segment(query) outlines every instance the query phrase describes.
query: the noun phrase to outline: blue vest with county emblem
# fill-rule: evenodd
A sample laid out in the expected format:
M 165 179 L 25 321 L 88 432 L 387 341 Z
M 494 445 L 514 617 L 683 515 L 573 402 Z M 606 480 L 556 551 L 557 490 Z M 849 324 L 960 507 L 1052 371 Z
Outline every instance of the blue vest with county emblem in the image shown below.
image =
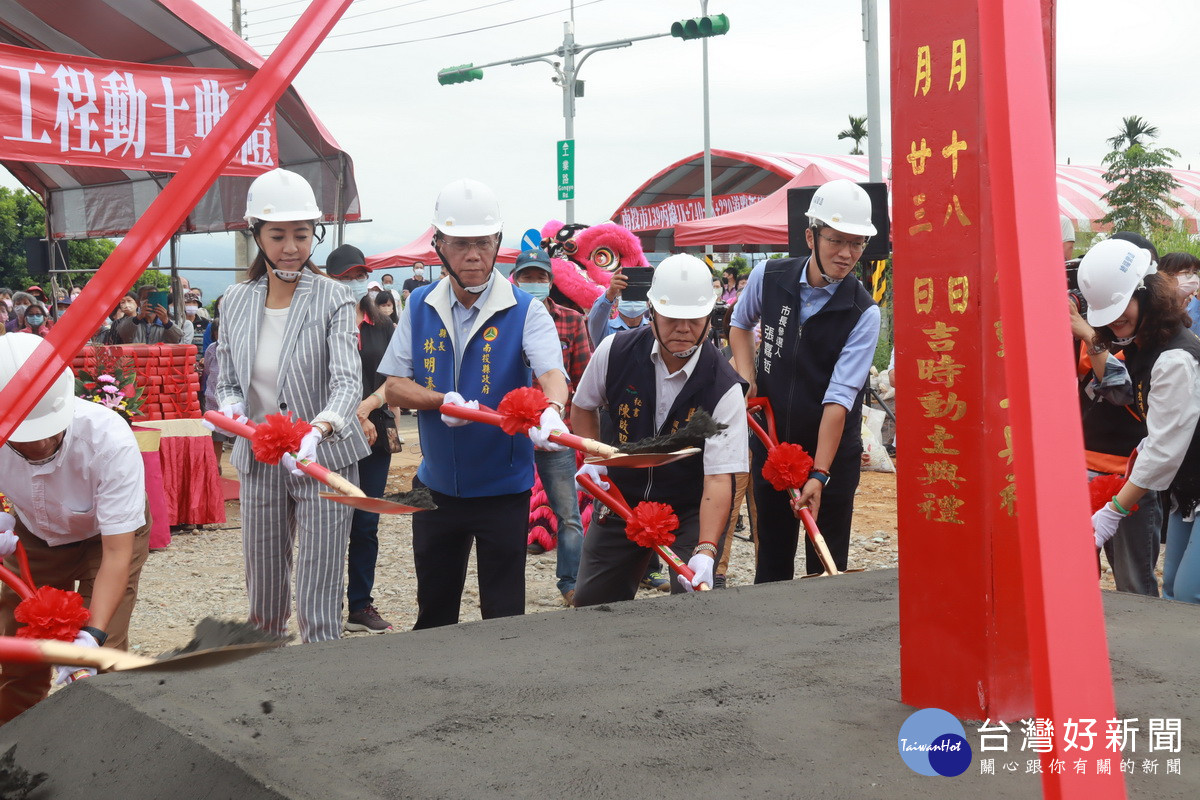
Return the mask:
M 442 393 L 456 391 L 467 400 L 474 400 L 495 409 L 508 391 L 531 385 L 531 370 L 525 362 L 522 345 L 524 327 L 531 296 L 523 292 L 513 292 L 517 303 L 490 316 L 464 345 L 459 374 L 454 375 L 455 357 L 454 344 L 437 311 L 423 300 L 436 287 L 436 283 L 413 292 L 408 305 L 411 323 L 413 380 L 420 385 Z M 497 426 L 479 422 L 452 428 L 442 422 L 439 410 L 420 410 L 417 415 L 423 458 L 417 474 L 421 482 L 438 493 L 460 497 L 482 497 L 518 493 L 531 489 L 534 478 L 533 444 L 526 435 L 510 436 Z

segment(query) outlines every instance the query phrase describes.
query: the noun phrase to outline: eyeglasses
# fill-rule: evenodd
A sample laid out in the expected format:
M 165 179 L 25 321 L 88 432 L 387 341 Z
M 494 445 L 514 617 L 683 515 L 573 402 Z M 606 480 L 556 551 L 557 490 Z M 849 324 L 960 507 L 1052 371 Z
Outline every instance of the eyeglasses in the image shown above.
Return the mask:
M 836 250 L 840 250 L 847 247 L 853 252 L 857 252 L 861 253 L 866 248 L 869 243 L 870 239 L 854 240 L 849 240 L 838 238 L 833 238 L 817 233 L 816 235 L 830 244 Z
M 443 245 L 449 251 L 460 254 L 464 254 L 473 248 L 484 254 L 491 253 L 496 247 L 496 242 L 494 238 L 472 239 L 449 238 L 441 240 Z

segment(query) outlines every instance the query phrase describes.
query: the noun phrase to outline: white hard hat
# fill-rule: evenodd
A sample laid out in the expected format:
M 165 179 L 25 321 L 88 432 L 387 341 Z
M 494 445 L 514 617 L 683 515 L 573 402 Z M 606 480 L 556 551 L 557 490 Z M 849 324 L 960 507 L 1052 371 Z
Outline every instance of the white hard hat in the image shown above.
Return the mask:
M 274 169 L 255 178 L 247 193 L 245 220 L 252 225 L 257 221 L 289 221 L 318 220 L 323 216 L 317 205 L 313 189 L 303 177 L 296 173 L 283 169 Z
M 68 366 L 55 380 L 50 388 L 25 419 L 10 436 L 10 440 L 16 442 L 29 442 L 51 437 L 67 429 L 74 415 L 74 374 Z M 0 388 L 7 385 L 44 340 L 35 334 L 14 332 L 0 337 Z
M 666 258 L 655 267 L 648 297 L 650 304 L 658 314 L 675 319 L 696 319 L 707 317 L 714 307 L 718 294 L 712 283 L 714 279 L 706 263 L 698 258 L 688 254 L 676 254 Z
M 811 221 L 818 222 L 847 234 L 865 236 L 874 236 L 877 232 L 872 222 L 872 205 L 867 192 L 857 184 L 847 179 L 837 179 L 826 183 L 816 190 L 811 200 L 807 215 Z
M 1078 271 L 1078 286 L 1088 303 L 1087 319 L 1090 324 L 1097 327 L 1107 325 L 1119 318 L 1128 305 L 1135 291 L 1144 285 L 1143 279 L 1146 275 L 1157 271 L 1150 252 L 1126 240 L 1108 239 L 1095 244 L 1081 260 Z
M 470 179 L 459 179 L 444 187 L 436 199 L 433 225 L 444 235 L 467 237 L 494 235 L 502 230 L 502 222 L 498 201 L 490 188 L 481 182 Z

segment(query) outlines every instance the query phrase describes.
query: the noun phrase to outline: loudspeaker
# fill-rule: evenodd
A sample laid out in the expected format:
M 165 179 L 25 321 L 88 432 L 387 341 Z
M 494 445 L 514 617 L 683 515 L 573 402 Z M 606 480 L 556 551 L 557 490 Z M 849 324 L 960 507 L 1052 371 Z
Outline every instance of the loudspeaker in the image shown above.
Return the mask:
M 887 188 L 885 183 L 858 183 L 867 192 L 872 204 L 872 221 L 877 230 L 877 234 L 871 238 L 861 257 L 861 261 L 869 261 L 885 259 L 890 255 L 890 225 Z M 809 226 L 806 214 L 817 186 L 810 186 L 788 189 L 788 224 L 789 256 L 794 257 L 802 257 L 811 254 L 806 242 L 804 231 Z
M 31 275 L 47 275 L 50 268 L 49 259 L 49 247 L 46 239 L 32 238 L 26 238 L 24 242 L 27 261 L 27 272 Z M 54 241 L 55 253 L 54 268 L 63 269 L 68 268 L 67 247 L 67 241 L 59 239 Z

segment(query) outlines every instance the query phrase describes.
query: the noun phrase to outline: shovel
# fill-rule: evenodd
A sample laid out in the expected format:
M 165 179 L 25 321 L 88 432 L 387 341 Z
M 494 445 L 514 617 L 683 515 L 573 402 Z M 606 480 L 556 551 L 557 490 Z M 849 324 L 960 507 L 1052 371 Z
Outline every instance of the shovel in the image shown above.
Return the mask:
M 663 453 L 624 453 L 612 446 L 596 440 L 564 432 L 551 434 L 549 438 L 553 442 L 585 453 L 590 457 L 585 459 L 587 463 L 626 468 L 645 468 L 659 466 L 693 456 L 701 452 L 700 448 L 690 447 Z M 482 406 L 478 409 L 443 403 L 439 411 L 445 415 L 502 427 L 503 416 L 500 412 Z
M 35 663 L 93 668 L 100 672 L 123 671 L 141 669 L 160 671 L 197 668 L 230 662 L 286 644 L 292 637 L 279 637 L 268 634 L 246 623 L 224 622 L 206 617 L 196 626 L 194 639 L 182 649 L 153 658 L 107 647 L 89 648 L 54 640 L 41 640 L 16 637 L 0 636 L 0 663 Z
M 768 449 L 779 445 L 773 412 L 768 398 L 756 397 L 747 400 L 747 415 L 749 427 Z M 817 526 L 811 511 L 806 507 L 800 509 L 799 516 L 808 537 L 812 543 L 825 570 L 818 576 L 803 576 L 810 577 L 832 576 L 854 572 L 862 572 L 862 569 L 839 571 L 824 539 Z M 752 413 L 756 410 L 762 410 L 767 424 L 765 430 Z M 788 487 L 788 494 L 794 500 L 800 495 L 799 489 Z
M 409 506 L 379 498 L 368 497 L 354 484 L 315 461 L 305 459 L 297 461 L 297 467 L 307 474 L 335 490 L 336 494 L 323 492 L 319 495 L 324 499 L 339 503 L 372 513 L 393 514 L 408 514 L 427 509 L 421 507 Z M 253 440 L 255 427 L 253 422 L 240 423 L 216 411 L 207 411 L 204 417 L 208 422 L 226 432 Z
M 616 513 L 628 523 L 633 515 L 630 507 L 615 485 L 610 482 L 611 490 L 601 489 L 598 484 L 586 475 L 579 475 L 575 478 L 581 487 Z M 669 547 L 654 544 L 653 549 L 666 561 L 670 568 L 690 582 L 695 576 L 694 571 L 683 562 Z M 702 582 L 697 588 L 698 591 L 708 591 L 711 587 Z

